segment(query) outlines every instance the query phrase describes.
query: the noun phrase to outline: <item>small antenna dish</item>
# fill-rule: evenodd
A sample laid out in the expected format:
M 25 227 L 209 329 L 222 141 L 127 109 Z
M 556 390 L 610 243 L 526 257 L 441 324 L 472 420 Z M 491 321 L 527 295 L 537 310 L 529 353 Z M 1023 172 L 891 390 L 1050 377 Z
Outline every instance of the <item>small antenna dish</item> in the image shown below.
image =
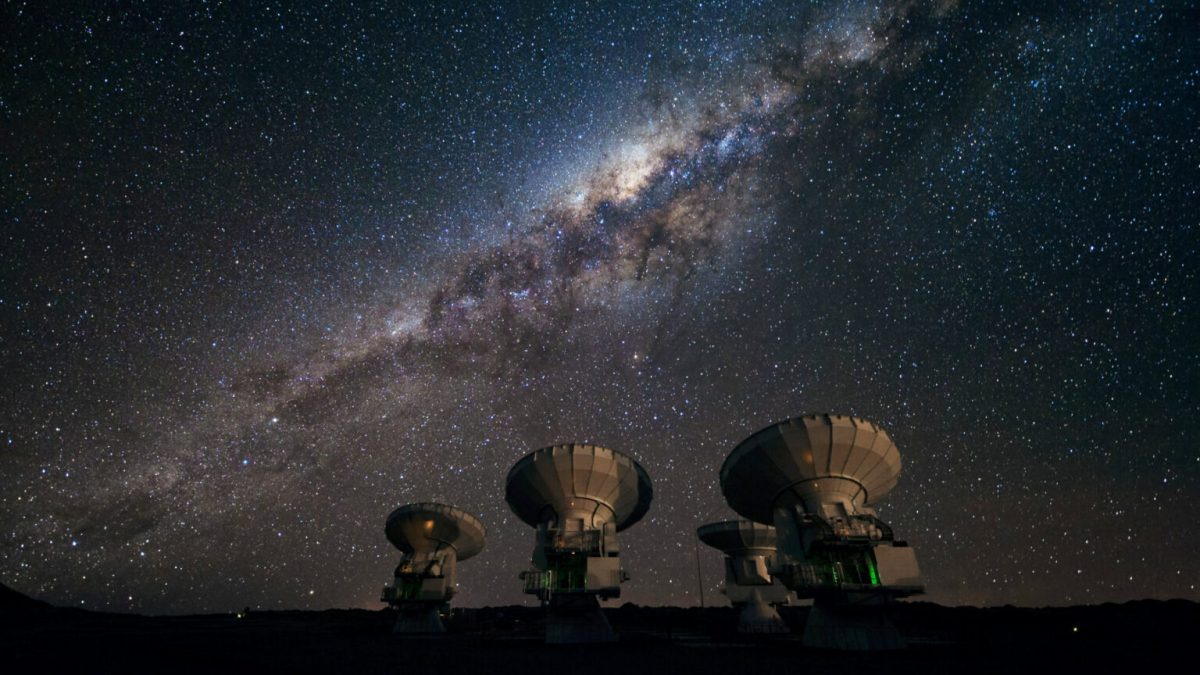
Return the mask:
M 903 647 L 902 638 L 880 609 L 891 599 L 925 591 L 913 550 L 893 536 L 892 528 L 878 518 L 872 507 L 897 484 L 901 466 L 899 451 L 886 432 L 870 421 L 848 416 L 824 414 L 793 418 L 770 426 L 742 441 L 725 460 L 720 473 L 722 490 L 730 507 L 746 518 L 776 527 L 780 556 L 771 572 L 800 597 L 815 599 L 803 637 L 807 646 L 853 650 L 893 649 Z
M 653 495 L 648 474 L 631 458 L 614 450 L 590 444 L 560 444 L 537 450 L 518 461 L 509 472 L 506 482 L 506 499 L 513 512 L 526 523 L 538 529 L 531 569 L 522 573 L 525 593 L 536 595 L 547 609 L 547 643 L 572 643 L 612 641 L 615 637 L 599 606 L 598 598 L 619 598 L 621 583 L 629 578 L 620 566 L 617 533 L 639 521 L 648 510 Z
M 774 606 L 788 603 L 790 591 L 769 573 L 776 560 L 776 533 L 774 527 L 747 520 L 737 520 L 711 523 L 698 528 L 697 535 L 702 542 L 725 553 L 725 584 L 722 591 L 734 606 L 741 608 L 738 627 L 739 633 L 788 633 L 789 629 Z
M 455 581 L 457 561 L 468 559 L 480 553 L 484 547 L 485 530 L 479 520 L 461 509 L 439 503 L 423 502 L 401 506 L 389 515 L 385 528 L 386 537 L 403 555 L 394 575 L 394 585 L 384 588 L 381 599 L 400 610 L 393 632 L 400 633 L 439 633 L 445 631 L 441 616 L 457 589 Z

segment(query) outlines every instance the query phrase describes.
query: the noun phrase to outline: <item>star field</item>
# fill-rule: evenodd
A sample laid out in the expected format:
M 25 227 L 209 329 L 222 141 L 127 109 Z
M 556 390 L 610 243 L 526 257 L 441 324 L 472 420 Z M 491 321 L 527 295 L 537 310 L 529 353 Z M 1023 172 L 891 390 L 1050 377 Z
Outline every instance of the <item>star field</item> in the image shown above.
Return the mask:
M 733 445 L 771 422 L 808 412 L 856 414 L 881 424 L 901 448 L 903 475 L 879 512 L 915 549 L 933 602 L 1052 605 L 1179 597 L 1198 600 L 1188 513 L 1200 496 L 1199 166 L 1200 15 L 1190 3 L 939 2 L 432 3 L 427 7 L 198 2 L 184 7 L 11 4 L 0 11 L 5 57 L 0 63 L 0 373 L 0 582 L 53 603 L 154 614 L 260 608 L 377 607 L 398 555 L 382 535 L 385 516 L 401 503 L 442 500 L 476 514 L 489 529 L 485 552 L 460 566 L 458 606 L 518 603 L 534 533 L 509 512 L 502 495 L 506 470 L 528 451 L 559 441 L 593 441 L 635 456 L 653 478 L 655 499 L 645 520 L 622 534 L 623 603 L 697 605 L 695 528 L 728 517 L 716 477 Z M 720 598 L 721 554 L 699 547 L 705 598 Z

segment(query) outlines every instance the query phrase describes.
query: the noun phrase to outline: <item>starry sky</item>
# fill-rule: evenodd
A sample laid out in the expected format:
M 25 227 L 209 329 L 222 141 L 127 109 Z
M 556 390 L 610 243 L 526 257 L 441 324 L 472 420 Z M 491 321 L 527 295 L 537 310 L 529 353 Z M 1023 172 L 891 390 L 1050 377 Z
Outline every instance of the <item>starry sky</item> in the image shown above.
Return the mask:
M 917 551 L 932 601 L 950 604 L 1056 605 L 1176 597 L 1198 600 L 1192 511 L 1200 493 L 1200 165 L 1200 10 L 1188 2 L 535 2 L 531 3 L 6 3 L 0 11 L 0 583 L 57 604 L 149 613 L 381 606 L 377 599 L 399 556 L 382 535 L 386 514 L 406 502 L 438 500 L 472 511 L 489 527 L 487 549 L 459 567 L 459 606 L 532 603 L 518 580 L 534 538 L 503 502 L 507 469 L 530 450 L 564 440 L 600 443 L 637 457 L 655 483 L 648 517 L 621 535 L 627 582 L 620 603 L 697 605 L 697 549 L 707 602 L 720 602 L 721 553 L 695 545 L 696 526 L 731 517 L 716 482 L 721 462 L 738 441 L 780 418 L 823 411 L 860 415 L 887 428 L 903 454 L 903 476 L 879 512 Z

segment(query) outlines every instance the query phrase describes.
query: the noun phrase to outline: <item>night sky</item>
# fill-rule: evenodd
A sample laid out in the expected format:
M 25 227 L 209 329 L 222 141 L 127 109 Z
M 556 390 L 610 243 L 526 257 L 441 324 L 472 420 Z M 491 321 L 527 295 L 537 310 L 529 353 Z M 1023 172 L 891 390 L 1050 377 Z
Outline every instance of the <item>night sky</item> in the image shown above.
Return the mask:
M 0 582 L 53 603 L 152 614 L 266 608 L 376 607 L 399 556 L 382 535 L 387 513 L 408 501 L 441 500 L 475 513 L 489 529 L 486 551 L 459 567 L 459 607 L 529 602 L 516 575 L 527 565 L 535 537 L 504 504 L 504 474 L 524 453 L 559 441 L 595 441 L 637 457 L 653 479 L 655 496 L 647 518 L 621 535 L 630 575 L 619 603 L 697 605 L 695 527 L 731 517 L 717 483 L 719 465 L 738 441 L 778 419 L 821 411 L 860 415 L 888 429 L 905 461 L 900 481 L 879 512 L 916 550 L 933 602 L 1053 605 L 1177 597 L 1197 599 L 1195 513 L 1200 477 L 1200 10 L 1182 3 L 656 2 L 640 5 L 566 0 L 547 3 L 356 3 L 84 3 L 6 2 L 0 15 Z M 700 547 L 706 601 L 720 603 L 721 553 Z

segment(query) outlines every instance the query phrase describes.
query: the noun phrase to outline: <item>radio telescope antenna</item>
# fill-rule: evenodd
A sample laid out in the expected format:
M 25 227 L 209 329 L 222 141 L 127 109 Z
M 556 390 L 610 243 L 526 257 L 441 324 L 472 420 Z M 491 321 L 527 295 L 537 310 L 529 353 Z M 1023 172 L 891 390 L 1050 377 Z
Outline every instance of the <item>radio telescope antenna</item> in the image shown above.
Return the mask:
M 771 572 L 800 597 L 815 599 L 804 632 L 804 645 L 847 650 L 902 649 L 904 642 L 882 609 L 895 598 L 922 593 L 924 587 L 913 550 L 894 538 L 892 528 L 878 518 L 873 506 L 896 485 L 901 467 L 899 451 L 886 432 L 873 423 L 856 417 L 824 414 L 793 418 L 764 428 L 740 443 L 725 460 L 720 473 L 722 490 L 730 507 L 741 515 L 761 524 L 774 524 L 780 556 Z
M 506 483 L 506 499 L 514 514 L 537 531 L 531 569 L 522 573 L 525 593 L 536 595 L 547 609 L 546 643 L 573 643 L 615 641 L 615 636 L 601 610 L 597 599 L 619 598 L 621 583 L 629 577 L 620 566 L 617 534 L 639 521 L 647 513 L 652 497 L 650 478 L 638 463 L 620 452 L 596 445 L 567 443 L 539 449 L 518 461 L 509 472 Z
M 394 586 L 384 587 L 381 600 L 397 608 L 399 613 L 394 629 L 395 633 L 439 633 L 445 631 L 441 615 L 448 610 L 450 600 L 456 592 L 456 562 L 471 558 L 483 550 L 486 530 L 475 517 L 456 507 L 429 502 L 404 505 L 393 511 L 387 519 L 385 533 L 390 542 L 403 553 L 394 575 Z
M 722 591 L 734 606 L 741 608 L 738 626 L 739 633 L 786 633 L 790 631 L 774 607 L 788 602 L 790 591 L 769 573 L 776 560 L 776 535 L 774 527 L 746 520 L 710 523 L 701 527 L 696 531 L 700 541 L 725 553 L 725 584 Z

